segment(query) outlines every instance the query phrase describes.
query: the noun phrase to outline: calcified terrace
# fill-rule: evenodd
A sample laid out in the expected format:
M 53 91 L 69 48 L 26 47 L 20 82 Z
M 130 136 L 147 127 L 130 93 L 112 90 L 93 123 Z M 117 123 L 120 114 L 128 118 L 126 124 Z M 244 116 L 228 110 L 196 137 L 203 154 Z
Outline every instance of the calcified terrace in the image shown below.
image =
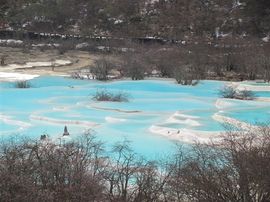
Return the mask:
M 242 126 L 238 130 L 247 130 L 251 128 L 256 128 L 259 122 L 267 123 L 270 116 L 270 89 L 269 84 L 260 85 L 254 82 L 228 83 L 240 89 L 245 88 L 255 91 L 256 99 L 247 101 L 219 98 L 218 90 L 229 82 L 215 81 L 202 81 L 196 86 L 184 86 L 178 85 L 172 80 L 157 79 L 153 80 L 135 81 L 125 80 L 102 83 L 94 80 L 76 80 L 64 77 L 31 75 L 16 73 L 1 73 L 0 74 L 1 81 L 0 86 L 1 90 L 0 99 L 1 105 L 0 126 L 1 137 L 7 137 L 12 134 L 18 134 L 38 138 L 43 134 L 48 134 L 52 139 L 57 140 L 62 137 L 63 129 L 66 124 L 72 138 L 88 130 L 94 130 L 99 139 L 110 144 L 125 138 L 131 141 L 135 151 L 146 156 L 153 156 L 159 153 L 170 152 L 175 141 L 184 144 L 198 142 L 206 143 L 213 140 L 218 141 L 224 129 L 223 125 L 228 124 L 235 127 Z M 128 93 L 130 97 L 129 102 L 98 102 L 91 99 L 98 89 L 105 89 L 111 92 L 123 92 Z M 24 89 L 14 89 L 14 80 L 29 79 L 32 88 Z

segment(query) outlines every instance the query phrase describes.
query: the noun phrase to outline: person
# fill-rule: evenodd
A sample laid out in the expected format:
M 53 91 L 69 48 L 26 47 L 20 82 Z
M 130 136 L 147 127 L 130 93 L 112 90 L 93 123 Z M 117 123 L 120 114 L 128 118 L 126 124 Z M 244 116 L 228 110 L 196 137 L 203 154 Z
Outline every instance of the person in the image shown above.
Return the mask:
M 47 135 L 45 134 L 44 134 L 40 136 L 40 140 L 46 140 L 47 139 Z
M 63 136 L 69 136 L 70 135 L 67 129 L 67 125 L 66 127 L 65 125 L 64 130 Z

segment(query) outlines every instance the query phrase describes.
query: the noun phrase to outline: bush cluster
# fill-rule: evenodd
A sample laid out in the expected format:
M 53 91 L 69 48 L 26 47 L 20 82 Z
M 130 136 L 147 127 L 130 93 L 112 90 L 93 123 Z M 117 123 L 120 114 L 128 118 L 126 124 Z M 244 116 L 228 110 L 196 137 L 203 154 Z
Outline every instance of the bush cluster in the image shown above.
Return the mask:
M 15 87 L 18 88 L 30 88 L 31 86 L 31 85 L 28 81 L 24 80 L 22 81 L 18 81 L 15 83 Z
M 98 90 L 93 97 L 93 100 L 98 101 L 116 102 L 127 102 L 129 101 L 129 97 L 127 93 L 121 92 L 115 93 L 109 92 L 106 90 Z
M 251 100 L 255 98 L 255 96 L 253 92 L 248 90 L 237 90 L 236 87 L 230 86 L 226 85 L 228 86 L 225 86 L 219 90 L 219 93 L 220 97 L 225 98 L 235 99 L 246 100 Z

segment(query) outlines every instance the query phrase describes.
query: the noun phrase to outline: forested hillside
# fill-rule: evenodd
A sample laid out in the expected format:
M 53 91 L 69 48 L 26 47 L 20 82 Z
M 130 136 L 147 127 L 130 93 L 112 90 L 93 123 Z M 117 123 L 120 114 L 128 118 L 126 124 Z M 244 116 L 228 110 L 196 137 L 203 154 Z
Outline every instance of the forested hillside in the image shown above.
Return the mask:
M 270 29 L 270 1 L 266 0 L 127 0 L 24 0 L 1 0 L 0 10 L 1 28 L 12 26 L 12 29 L 56 33 L 64 33 L 88 35 L 128 37 L 160 37 L 172 40 L 178 40 L 189 39 L 193 37 L 198 37 L 217 38 L 228 35 L 245 37 L 246 36 L 266 37 L 269 33 Z
M 31 43 L 57 44 L 61 54 L 68 50 L 77 49 L 89 51 L 109 52 L 115 54 L 120 54 L 124 58 L 121 65 L 113 65 L 120 71 L 122 76 L 126 76 L 136 79 L 143 79 L 144 75 L 155 70 L 163 77 L 169 77 L 176 78 L 177 82 L 183 84 L 190 84 L 192 80 L 207 79 L 237 80 L 254 79 L 263 79 L 268 82 L 270 78 L 269 42 L 270 38 L 270 1 L 266 0 L 153 0 L 14 0 L 1 0 L 0 25 L 1 30 L 0 37 L 6 39 L 12 38 L 24 40 L 23 47 L 27 48 L 41 45 Z M 132 70 L 125 70 L 128 65 Z M 8 34 L 2 30 L 10 30 Z M 1 43 L 6 45 L 5 40 Z

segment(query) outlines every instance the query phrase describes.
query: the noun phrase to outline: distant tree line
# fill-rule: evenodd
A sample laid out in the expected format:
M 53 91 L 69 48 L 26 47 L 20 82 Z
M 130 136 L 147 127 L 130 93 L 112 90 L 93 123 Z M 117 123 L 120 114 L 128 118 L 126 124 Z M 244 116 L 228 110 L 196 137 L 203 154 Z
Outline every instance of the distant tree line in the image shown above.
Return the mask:
M 149 76 L 174 78 L 178 84 L 187 85 L 196 85 L 200 80 L 209 79 L 227 80 L 238 81 L 260 79 L 266 82 L 270 82 L 270 46 L 267 44 L 262 44 L 259 40 L 254 38 L 249 40 L 237 39 L 224 40 L 213 44 L 208 44 L 201 41 L 197 44 L 177 45 L 159 45 L 155 44 L 151 45 L 126 44 L 127 49 L 132 50 L 120 54 L 112 51 L 111 54 L 119 59 L 113 61 L 108 55 L 99 59 L 90 67 L 90 71 L 97 76 L 97 79 L 104 80 L 109 79 L 108 74 L 114 69 L 120 72 L 120 76 L 129 77 L 135 80 L 139 80 Z
M 89 133 L 83 135 L 72 141 L 59 143 L 50 141 L 44 137 L 39 141 L 12 137 L 2 142 L 0 148 L 0 195 L 1 201 L 62 201 L 139 202 L 206 201 L 221 202 L 225 201 L 258 202 L 270 201 L 270 177 L 269 173 L 270 167 L 270 126 L 262 126 L 258 129 L 242 132 L 227 132 L 222 141 L 208 144 L 195 144 L 189 149 L 184 149 L 181 145 L 177 146 L 175 154 L 162 159 L 150 160 L 141 157 L 133 151 L 128 141 L 116 143 L 110 152 L 110 156 L 105 156 L 104 145 Z

